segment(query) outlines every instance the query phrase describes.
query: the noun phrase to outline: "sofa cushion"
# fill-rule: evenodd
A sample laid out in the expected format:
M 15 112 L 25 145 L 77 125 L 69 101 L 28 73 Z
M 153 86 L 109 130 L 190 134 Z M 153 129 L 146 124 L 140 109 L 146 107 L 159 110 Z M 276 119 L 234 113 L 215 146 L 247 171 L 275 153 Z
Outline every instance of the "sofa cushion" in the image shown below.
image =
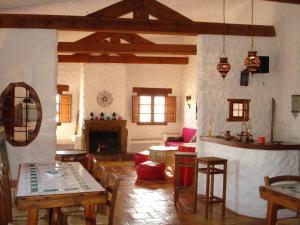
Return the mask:
M 183 142 L 166 142 L 165 145 L 168 146 L 179 146 L 185 143 Z
M 168 137 L 166 141 L 169 142 L 183 142 L 183 137 Z
M 190 128 L 184 128 L 182 129 L 182 133 L 183 141 L 186 142 L 190 142 L 196 133 L 196 129 Z

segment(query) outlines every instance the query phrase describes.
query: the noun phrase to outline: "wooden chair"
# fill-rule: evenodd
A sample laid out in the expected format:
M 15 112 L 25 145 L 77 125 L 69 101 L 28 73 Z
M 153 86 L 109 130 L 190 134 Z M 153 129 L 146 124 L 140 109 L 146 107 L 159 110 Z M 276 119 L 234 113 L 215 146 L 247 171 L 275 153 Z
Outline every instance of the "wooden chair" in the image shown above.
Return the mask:
M 1 169 L 2 179 L 1 179 L 3 195 L 5 196 L 6 213 L 8 220 L 8 222 L 12 222 L 13 218 L 12 213 L 12 203 L 11 192 L 9 182 L 9 173 L 7 164 L 4 162 Z
M 93 159 L 92 174 L 95 179 L 103 186 L 105 186 L 105 167 L 99 164 L 97 160 L 95 159 Z
M 5 201 L 4 194 L 1 182 L 0 184 L 0 216 L 1 214 L 0 219 L 0 225 L 6 225 L 8 224 L 8 220 L 7 216 L 4 215 L 7 215 L 7 211 L 5 205 Z M 0 183 L 2 179 L 2 174 L 0 174 Z
M 120 180 L 116 175 L 110 173 L 106 175 L 106 182 L 105 180 L 106 185 L 105 187 L 108 193 L 108 197 L 107 201 L 104 205 L 109 209 L 108 211 L 108 215 L 97 214 L 96 220 L 96 224 L 99 225 L 113 225 L 113 221 L 115 206 L 116 199 L 119 186 Z M 67 218 L 67 224 L 70 225 L 81 225 L 86 224 L 84 212 L 78 212 L 78 213 L 74 213 L 70 214 Z
M 5 221 L 7 221 L 7 223 L 11 223 L 14 225 L 22 224 L 26 224 L 28 212 L 25 210 L 18 210 L 14 204 L 12 204 L 12 198 L 11 191 L 9 183 L 9 175 L 8 166 L 4 162 L 0 168 L 0 184 L 1 190 L 3 197 L 2 202 L 3 200 L 3 206 L 5 206 L 5 212 L 4 214 L 0 213 L 1 217 L 5 217 Z M 47 219 L 48 213 L 44 208 L 43 210 L 39 210 L 39 224 L 46 224 L 48 223 Z
M 283 175 L 279 176 L 275 176 L 270 178 L 271 177 L 265 176 L 264 179 L 265 185 L 271 185 L 283 182 L 287 183 L 290 182 L 300 182 L 300 176 L 288 175 Z M 294 218 L 296 219 L 290 218 L 286 218 L 288 219 L 279 220 L 277 224 L 281 225 L 288 224 L 290 225 L 299 224 L 299 218 Z M 281 209 L 285 209 L 285 207 L 281 206 L 277 206 L 276 210 L 275 211 L 275 215 L 273 215 L 277 220 L 277 211 Z M 290 221 L 295 220 L 296 223 L 293 223 Z M 297 216 L 299 217 L 299 212 L 297 212 Z M 287 222 L 285 223 L 284 221 L 286 220 Z M 298 220 L 298 223 L 297 222 Z
M 177 206 L 178 201 L 179 203 L 180 192 L 185 190 L 186 191 L 190 192 L 193 196 L 193 203 L 192 201 L 193 208 L 193 212 L 196 213 L 197 207 L 197 196 L 198 178 L 198 174 L 197 169 L 198 171 L 197 158 L 197 153 L 195 152 L 176 152 L 175 155 L 175 173 L 174 178 L 175 176 L 174 187 L 174 205 Z M 193 178 L 192 184 L 188 185 L 184 185 L 184 182 L 181 182 L 181 177 L 185 176 L 184 175 L 184 170 L 188 168 L 191 168 L 192 172 Z
M 300 225 L 300 218 L 288 218 L 290 219 L 284 219 L 280 220 L 275 224 L 278 225 Z
M 86 154 L 84 160 L 82 163 L 84 167 L 88 170 L 89 173 L 92 173 L 93 168 L 93 164 L 94 160 L 96 160 L 95 156 L 91 154 L 87 153 Z
M 264 177 L 265 186 L 266 185 L 271 185 L 275 183 L 282 182 L 300 182 L 300 176 L 288 175 L 281 175 L 283 176 L 279 176 L 271 177 L 271 178 L 267 176 Z
M 0 170 L 0 225 L 26 225 L 27 223 L 27 216 L 18 216 L 16 217 L 13 215 L 12 208 L 7 207 L 11 201 L 11 195 L 10 197 L 8 193 L 9 185 L 7 188 L 7 182 L 8 178 L 6 177 L 5 170 L 7 169 L 3 169 L 3 166 Z M 48 221 L 44 218 L 39 218 L 38 223 L 40 225 L 49 225 Z

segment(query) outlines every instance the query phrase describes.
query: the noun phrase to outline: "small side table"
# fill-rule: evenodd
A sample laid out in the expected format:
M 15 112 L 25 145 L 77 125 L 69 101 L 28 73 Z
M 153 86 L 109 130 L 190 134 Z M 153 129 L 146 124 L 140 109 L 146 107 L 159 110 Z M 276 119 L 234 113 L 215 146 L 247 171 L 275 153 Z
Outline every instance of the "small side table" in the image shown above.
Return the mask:
M 150 159 L 151 161 L 155 162 L 162 163 L 162 162 L 166 164 L 166 166 L 172 169 L 172 173 L 174 170 L 175 161 L 174 154 L 178 151 L 178 147 L 174 146 L 152 146 L 147 149 L 149 149 Z
M 56 161 L 65 162 L 83 162 L 85 158 L 86 154 L 87 153 L 83 150 L 57 150 L 56 153 L 55 159 Z

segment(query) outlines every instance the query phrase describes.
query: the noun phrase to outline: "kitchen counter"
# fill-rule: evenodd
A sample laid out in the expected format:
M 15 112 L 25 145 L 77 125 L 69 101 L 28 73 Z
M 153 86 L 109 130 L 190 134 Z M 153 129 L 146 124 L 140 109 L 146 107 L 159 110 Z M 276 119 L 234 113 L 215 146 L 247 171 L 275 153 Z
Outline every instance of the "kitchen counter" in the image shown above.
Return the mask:
M 226 207 L 241 215 L 260 218 L 265 218 L 266 215 L 267 205 L 266 201 L 262 200 L 259 195 L 259 186 L 264 185 L 264 176 L 293 175 L 300 175 L 300 145 L 295 143 L 272 144 L 242 143 L 233 140 L 228 141 L 220 137 L 201 137 L 197 146 L 199 156 L 213 156 L 223 158 L 228 160 L 227 179 L 227 188 Z M 215 190 L 216 196 L 220 196 L 222 192 L 222 180 L 219 176 L 215 176 Z M 204 193 L 204 178 L 199 174 L 199 180 L 198 189 L 199 193 Z
M 240 148 L 252 149 L 261 150 L 300 150 L 300 144 L 298 143 L 290 143 L 286 142 L 278 144 L 270 143 L 260 144 L 256 142 L 252 143 L 245 143 L 233 140 L 225 140 L 223 137 L 219 136 L 202 136 L 204 137 L 200 137 L 200 140 L 208 142 L 230 146 Z

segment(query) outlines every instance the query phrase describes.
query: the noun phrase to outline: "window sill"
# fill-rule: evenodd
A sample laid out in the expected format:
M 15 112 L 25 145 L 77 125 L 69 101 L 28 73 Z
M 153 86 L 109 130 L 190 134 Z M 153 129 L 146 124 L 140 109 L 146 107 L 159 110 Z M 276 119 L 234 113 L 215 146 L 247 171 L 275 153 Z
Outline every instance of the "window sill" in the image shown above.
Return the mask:
M 160 123 L 152 122 L 146 122 L 148 123 L 142 122 L 137 122 L 137 125 L 166 125 L 169 123 L 165 122 Z
M 249 119 L 250 118 L 243 119 L 245 118 L 227 118 L 227 120 L 225 121 L 232 122 L 239 122 L 248 121 Z

